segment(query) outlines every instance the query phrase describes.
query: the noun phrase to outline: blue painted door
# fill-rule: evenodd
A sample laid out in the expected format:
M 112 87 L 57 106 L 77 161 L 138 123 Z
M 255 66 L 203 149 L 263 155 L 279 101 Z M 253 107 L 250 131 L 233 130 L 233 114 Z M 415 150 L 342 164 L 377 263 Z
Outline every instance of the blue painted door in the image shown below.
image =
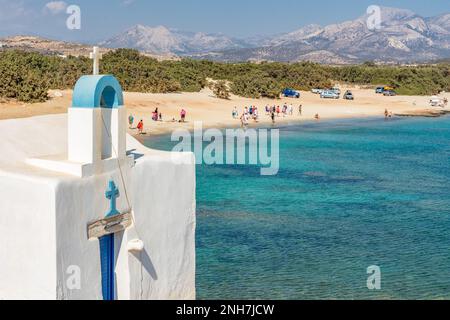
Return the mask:
M 114 235 L 112 234 L 107 236 L 100 238 L 101 267 L 102 286 L 103 300 L 107 301 L 111 301 L 115 299 L 115 280 L 114 263 L 115 259 L 114 248 Z

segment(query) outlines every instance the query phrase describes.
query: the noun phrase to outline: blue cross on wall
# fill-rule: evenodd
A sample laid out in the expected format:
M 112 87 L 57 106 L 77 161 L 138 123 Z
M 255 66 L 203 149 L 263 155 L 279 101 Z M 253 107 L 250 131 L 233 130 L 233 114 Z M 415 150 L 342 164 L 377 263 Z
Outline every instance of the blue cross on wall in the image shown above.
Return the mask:
M 102 283 L 102 292 L 104 300 L 110 301 L 115 299 L 115 253 L 114 244 L 115 238 L 113 234 L 100 238 L 101 269 Z M 106 219 L 116 215 L 121 213 L 117 210 L 116 201 L 119 196 L 120 198 L 120 193 L 113 180 L 108 183 L 108 188 L 105 194 L 106 198 L 110 200 L 110 205 L 109 212 L 106 213 Z
M 119 191 L 116 186 L 114 182 L 115 181 L 110 181 L 108 190 L 105 193 L 106 198 L 110 200 L 110 209 L 108 213 L 106 213 L 106 218 L 111 217 L 115 215 L 120 214 L 117 210 L 116 203 L 116 199 L 121 196 L 120 195 Z

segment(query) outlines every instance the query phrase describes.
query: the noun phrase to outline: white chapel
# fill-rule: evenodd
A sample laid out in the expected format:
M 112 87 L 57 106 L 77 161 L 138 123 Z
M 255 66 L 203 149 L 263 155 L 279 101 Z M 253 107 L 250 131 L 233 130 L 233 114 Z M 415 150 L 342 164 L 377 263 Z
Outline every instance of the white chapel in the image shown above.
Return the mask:
M 72 103 L 67 115 L 56 115 L 0 121 L 0 226 L 0 299 L 121 300 L 172 299 L 195 299 L 195 162 L 191 153 L 174 154 L 148 149 L 126 132 L 127 120 L 126 102 L 119 82 L 113 75 L 99 75 L 99 49 L 93 49 L 94 74 L 81 77 L 74 87 Z

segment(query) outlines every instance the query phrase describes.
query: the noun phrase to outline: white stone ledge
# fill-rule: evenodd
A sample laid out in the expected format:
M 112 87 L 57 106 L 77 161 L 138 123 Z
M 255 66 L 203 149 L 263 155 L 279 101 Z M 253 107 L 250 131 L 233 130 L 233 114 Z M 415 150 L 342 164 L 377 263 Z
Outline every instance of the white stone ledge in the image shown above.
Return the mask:
M 33 166 L 46 170 L 70 175 L 81 178 L 86 178 L 94 175 L 108 173 L 117 170 L 120 162 L 120 168 L 133 168 L 135 161 L 133 155 L 128 156 L 119 160 L 120 159 L 113 158 L 100 161 L 93 164 L 87 164 L 72 162 L 62 159 L 67 159 L 67 155 L 63 154 L 62 155 L 44 156 L 46 157 L 26 159 L 26 163 Z

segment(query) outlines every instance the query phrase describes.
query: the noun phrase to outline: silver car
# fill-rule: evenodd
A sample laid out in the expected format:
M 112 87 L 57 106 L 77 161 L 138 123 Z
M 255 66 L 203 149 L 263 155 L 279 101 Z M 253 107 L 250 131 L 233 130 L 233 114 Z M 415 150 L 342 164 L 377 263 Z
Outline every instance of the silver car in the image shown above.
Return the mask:
M 323 99 L 339 99 L 340 97 L 340 95 L 334 91 L 323 91 L 320 96 Z

